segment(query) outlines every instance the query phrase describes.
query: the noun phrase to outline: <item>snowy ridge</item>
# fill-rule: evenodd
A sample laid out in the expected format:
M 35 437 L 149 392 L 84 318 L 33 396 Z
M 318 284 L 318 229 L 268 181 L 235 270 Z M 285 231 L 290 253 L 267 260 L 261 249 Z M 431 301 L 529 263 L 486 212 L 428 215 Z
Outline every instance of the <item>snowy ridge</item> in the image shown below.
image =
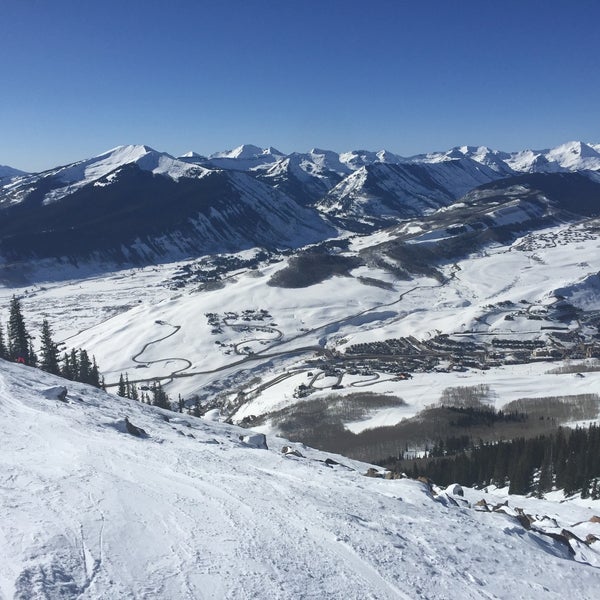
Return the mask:
M 51 175 L 70 185 L 53 190 L 46 195 L 45 202 L 56 201 L 84 186 L 95 182 L 99 185 L 108 185 L 112 181 L 97 182 L 109 174 L 126 165 L 135 164 L 142 170 L 166 176 L 176 181 L 182 177 L 202 177 L 209 172 L 205 169 L 182 162 L 165 153 L 161 153 L 147 146 L 139 145 L 129 145 L 127 146 L 119 146 L 94 158 L 54 171 Z
M 549 150 L 534 151 L 530 150 L 514 153 L 505 162 L 516 171 L 523 172 L 552 172 L 585 170 L 600 171 L 600 153 L 596 145 L 588 144 L 578 141 L 563 144 Z
M 473 504 L 483 496 L 493 503 L 495 497 L 467 490 L 463 499 L 458 488 L 432 495 L 427 485 L 414 481 L 363 477 L 369 466 L 269 437 L 266 450 L 260 437 L 238 428 L 156 409 L 17 365 L 0 362 L 0 430 L 4 444 L 1 458 L 0 481 L 4 491 L 0 548 L 4 560 L 0 580 L 0 596 L 19 598 L 265 598 L 293 599 L 307 597 L 347 600 L 413 598 L 528 598 L 533 600 L 569 594 L 582 599 L 595 598 L 600 581 L 596 547 L 563 542 L 520 526 L 513 501 L 502 513 L 478 512 Z M 525 508 L 542 522 L 547 514 L 558 527 L 571 526 L 582 536 L 594 530 L 590 509 L 529 499 Z M 59 385 L 67 385 L 66 401 L 57 398 Z
M 594 273 L 586 276 L 571 285 L 559 288 L 554 291 L 554 295 L 565 297 L 574 305 L 587 310 L 600 310 L 600 273 Z
M 447 205 L 475 187 L 498 179 L 500 175 L 492 169 L 469 158 L 464 157 L 458 160 L 416 163 L 377 163 L 362 167 L 341 181 L 336 187 L 332 189 L 319 205 L 325 213 L 346 218 L 350 216 L 361 219 L 388 217 L 407 217 L 419 215 Z
M 41 173 L 2 179 L 0 186 L 0 209 L 6 210 L 0 229 L 0 250 L 7 259 L 35 254 L 39 258 L 49 255 L 86 261 L 97 248 L 90 248 L 90 233 L 81 231 L 95 219 L 122 224 L 130 218 L 132 228 L 118 227 L 119 235 L 110 232 L 104 243 L 115 249 L 112 260 L 118 260 L 131 251 L 132 240 L 152 247 L 152 240 L 142 239 L 149 235 L 158 238 L 170 237 L 167 244 L 180 244 L 172 236 L 183 238 L 194 223 L 201 223 L 202 235 L 190 244 L 181 244 L 181 251 L 196 255 L 200 252 L 225 250 L 234 252 L 266 241 L 272 246 L 289 245 L 291 229 L 300 229 L 292 238 L 308 244 L 323 239 L 336 228 L 360 233 L 397 223 L 398 219 L 417 217 L 447 206 L 478 186 L 535 171 L 546 173 L 578 171 L 587 182 L 600 180 L 600 153 L 597 145 L 572 142 L 544 152 L 501 153 L 483 146 L 460 146 L 446 152 L 423 155 L 405 159 L 386 151 L 358 150 L 341 154 L 316 147 L 307 153 L 283 154 L 273 147 L 263 148 L 248 144 L 204 158 L 192 152 L 178 158 L 143 145 L 118 146 L 98 156 Z M 272 209 L 253 211 L 253 217 L 236 205 L 243 176 L 243 189 L 252 191 L 252 202 L 272 206 L 278 224 L 286 225 L 267 235 L 268 223 L 260 223 Z M 587 197 L 588 213 L 592 213 L 594 199 L 591 190 Z M 38 212 L 43 206 L 56 206 L 54 214 Z M 71 244 L 66 241 L 65 230 L 77 232 Z M 159 206 L 166 210 L 165 218 L 156 222 Z M 304 209 L 293 216 L 295 204 Z M 30 215 L 27 220 L 19 213 L 23 209 Z M 303 237 L 306 230 L 320 233 Z M 140 218 L 132 219 L 137 210 Z M 183 258 L 179 253 L 171 259 Z M 146 256 L 161 254 L 153 251 Z
M 116 181 L 118 171 L 127 165 L 134 165 L 142 170 L 165 176 L 175 181 L 183 177 L 203 178 L 209 171 L 199 166 L 178 160 L 165 153 L 158 152 L 147 146 L 139 145 L 128 145 L 117 147 L 98 156 L 37 174 L 27 175 L 14 179 L 0 191 L 4 191 L 4 197 L 0 197 L 0 204 L 17 204 L 27 199 L 39 186 L 52 189 L 44 194 L 42 203 L 52 203 L 64 198 L 88 185 L 107 186 Z

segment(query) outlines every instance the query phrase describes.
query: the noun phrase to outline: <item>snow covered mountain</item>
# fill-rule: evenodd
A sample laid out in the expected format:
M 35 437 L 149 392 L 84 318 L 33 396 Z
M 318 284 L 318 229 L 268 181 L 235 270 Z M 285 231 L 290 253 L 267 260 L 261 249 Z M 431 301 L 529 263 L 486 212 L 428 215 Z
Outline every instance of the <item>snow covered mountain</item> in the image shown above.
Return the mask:
M 513 153 L 506 161 L 509 166 L 516 171 L 525 172 L 547 172 L 570 171 L 600 171 L 600 144 L 588 144 L 578 141 L 573 141 L 561 145 L 553 149 L 537 151 L 529 150 Z
M 558 146 L 552 149 L 538 150 L 525 150 L 513 152 L 505 152 L 494 150 L 484 146 L 460 146 L 444 152 L 435 152 L 427 154 L 414 156 L 410 160 L 416 162 L 440 162 L 467 157 L 491 168 L 501 174 L 506 175 L 523 172 L 596 171 L 600 171 L 600 144 L 585 143 L 580 141 L 573 141 Z
M 285 154 L 276 149 L 245 145 L 206 157 L 190 152 L 178 158 L 142 145 L 120 146 L 95 157 L 35 174 L 0 179 L 0 253 L 9 261 L 53 257 L 79 264 L 98 259 L 111 264 L 145 264 L 224 251 L 233 252 L 258 245 L 270 248 L 297 247 L 336 236 L 339 230 L 353 232 L 372 231 L 397 224 L 400 220 L 429 214 L 452 203 L 480 185 L 531 173 L 579 173 L 600 182 L 600 145 L 572 142 L 547 151 L 506 153 L 483 147 L 461 146 L 448 151 L 404 158 L 385 151 L 359 150 L 340 154 L 316 148 L 307 153 Z
M 115 262 L 146 263 L 222 251 L 233 251 L 255 246 L 276 247 L 298 246 L 320 240 L 335 232 L 316 213 L 300 207 L 283 193 L 244 173 L 211 169 L 181 161 L 143 146 L 123 146 L 94 158 L 39 174 L 14 179 L 1 189 L 0 206 L 3 216 L 0 228 L 0 253 L 11 260 L 25 260 L 29 258 L 64 257 L 76 261 L 98 259 Z
M 468 158 L 426 163 L 403 163 L 399 164 L 379 162 L 361 167 L 343 180 L 334 188 L 317 204 L 318 208 L 337 222 L 350 229 L 379 225 L 394 220 L 422 215 L 449 204 L 477 186 L 497 179 L 501 176 L 495 171 L 486 166 Z
M 0 597 L 22 600 L 37 598 L 278 598 L 282 600 L 307 597 L 349 600 L 407 598 L 544 598 L 571 595 L 582 600 L 595 598 L 600 582 L 597 516 L 590 508 L 517 497 L 506 498 L 455 486 L 441 491 L 418 481 L 364 476 L 372 466 L 231 426 L 162 410 L 59 379 L 30 368 L 0 361 L 0 434 L 3 441 L 0 475 L 2 489 Z M 528 530 L 524 527 L 523 514 L 534 515 Z

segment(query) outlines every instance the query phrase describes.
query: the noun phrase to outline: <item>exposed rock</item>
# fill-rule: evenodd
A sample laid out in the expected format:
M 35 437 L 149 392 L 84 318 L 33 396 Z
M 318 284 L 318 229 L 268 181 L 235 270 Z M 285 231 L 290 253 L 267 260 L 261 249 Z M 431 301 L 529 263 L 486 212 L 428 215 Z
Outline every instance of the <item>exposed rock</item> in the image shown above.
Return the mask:
M 380 472 L 377 469 L 370 467 L 365 474 L 366 477 L 378 478 L 382 477 L 381 476 Z
M 143 438 L 149 437 L 145 430 L 140 427 L 134 425 L 129 421 L 128 417 L 125 417 L 125 423 L 126 431 L 130 434 L 136 437 Z
M 490 512 L 490 508 L 489 505 L 486 500 L 482 498 L 482 499 L 475 503 L 474 505 L 474 509 L 478 511 L 485 512 Z
M 268 449 L 265 435 L 261 433 L 252 433 L 254 434 L 242 435 L 239 436 L 240 441 L 249 446 L 256 448 L 264 449 Z
M 531 529 L 531 525 L 533 521 L 533 520 L 529 515 L 522 513 L 517 513 L 516 518 L 521 525 L 523 527 L 527 530 Z
M 304 456 L 297 450 L 289 446 L 283 446 L 281 452 L 287 456 L 294 456 L 302 458 L 304 458 Z
M 459 484 L 455 483 L 450 485 L 445 489 L 447 493 L 452 495 L 464 497 L 464 493 L 463 489 Z
M 569 540 L 573 539 L 585 544 L 585 541 L 580 538 L 572 532 L 566 529 L 562 529 L 561 531 L 561 535 L 565 537 L 568 541 Z
M 45 398 L 53 400 L 59 400 L 66 403 L 66 397 L 68 392 L 66 386 L 53 386 L 55 387 L 48 388 L 42 391 L 42 394 Z
M 585 543 L 588 545 L 590 545 L 600 541 L 600 538 L 599 538 L 593 534 L 589 534 L 586 536 Z

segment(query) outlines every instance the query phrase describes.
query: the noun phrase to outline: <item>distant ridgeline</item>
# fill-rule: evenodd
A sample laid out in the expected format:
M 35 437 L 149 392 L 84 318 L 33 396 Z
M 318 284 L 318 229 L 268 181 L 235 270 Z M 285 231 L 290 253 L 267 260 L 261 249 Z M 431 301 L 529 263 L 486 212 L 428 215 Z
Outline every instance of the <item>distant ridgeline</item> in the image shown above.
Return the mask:
M 85 349 L 72 349 L 70 353 L 65 353 L 60 359 L 58 347 L 52 337 L 53 333 L 48 321 L 44 319 L 41 330 L 40 337 L 39 357 L 34 348 L 33 343 L 34 336 L 30 335 L 23 316 L 20 300 L 13 295 L 10 305 L 10 312 L 5 338 L 2 325 L 0 322 L 0 358 L 38 368 L 45 371 L 71 380 L 89 384 L 98 387 L 103 387 L 95 357 L 90 358 Z

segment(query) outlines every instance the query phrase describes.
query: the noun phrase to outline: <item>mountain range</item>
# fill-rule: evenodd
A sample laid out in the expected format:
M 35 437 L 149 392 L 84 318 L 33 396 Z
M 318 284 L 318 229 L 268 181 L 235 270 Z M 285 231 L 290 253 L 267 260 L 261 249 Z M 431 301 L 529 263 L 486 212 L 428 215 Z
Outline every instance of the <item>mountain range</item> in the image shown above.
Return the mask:
M 202 597 L 229 598 L 498 598 L 597 597 L 600 569 L 600 479 L 592 446 L 563 454 L 571 427 L 600 423 L 600 145 L 574 142 L 550 150 L 507 153 L 469 146 L 406 158 L 382 151 L 284 153 L 249 145 L 205 157 L 193 152 L 177 157 L 143 146 L 121 146 L 93 158 L 34 174 L 0 169 L 0 332 L 9 333 L 12 298 L 19 298 L 33 350 L 42 355 L 41 332 L 48 323 L 65 367 L 82 348 L 97 361 L 106 391 L 0 359 L 0 488 L 2 492 L 0 598 Z M 416 479 L 431 458 L 454 484 Z M 160 383 L 171 411 L 121 396 L 120 381 L 128 395 L 149 401 Z M 475 450 L 514 448 L 474 464 Z M 525 461 L 525 449 L 543 439 L 549 444 Z
M 571 142 L 549 150 L 506 153 L 483 147 L 466 146 L 405 158 L 386 151 L 372 152 L 363 150 L 341 153 L 317 149 L 304 153 L 285 154 L 275 149 L 246 145 L 206 157 L 190 152 L 177 158 L 146 146 L 120 146 L 93 158 L 29 175 L 3 166 L 0 171 L 0 255 L 12 265 L 37 258 L 57 258 L 79 264 L 95 260 L 113 264 L 138 265 L 260 246 L 273 249 L 295 248 L 333 237 L 344 231 L 366 233 L 396 224 L 399 220 L 429 215 L 450 205 L 480 187 L 501 181 L 511 186 L 541 184 L 545 176 L 561 174 L 564 182 L 574 173 L 586 178 L 588 189 L 600 184 L 600 144 Z

